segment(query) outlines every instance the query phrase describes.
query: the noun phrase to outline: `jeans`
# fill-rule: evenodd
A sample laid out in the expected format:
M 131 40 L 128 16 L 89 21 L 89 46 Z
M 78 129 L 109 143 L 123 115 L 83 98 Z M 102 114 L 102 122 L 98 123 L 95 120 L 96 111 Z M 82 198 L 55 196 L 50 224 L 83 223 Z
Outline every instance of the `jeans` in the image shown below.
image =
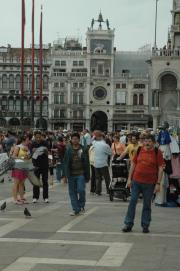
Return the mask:
M 71 202 L 72 208 L 75 213 L 79 213 L 85 206 L 86 199 L 85 186 L 85 180 L 84 176 L 71 176 L 68 178 L 68 182 L 69 194 Z
M 64 176 L 64 164 L 62 163 L 58 164 L 56 166 L 56 177 L 57 181 L 59 181 L 60 182 L 62 177 Z
M 96 189 L 96 179 L 95 172 L 95 168 L 92 164 L 91 166 L 91 180 L 90 191 L 91 193 L 95 193 Z
M 48 167 L 46 170 L 38 168 L 38 169 L 34 171 L 35 176 L 38 178 L 40 178 L 40 175 L 42 175 L 43 191 L 43 199 L 48 199 Z M 38 199 L 39 199 L 40 193 L 40 187 L 38 186 L 33 186 L 33 198 Z
M 149 227 L 151 220 L 151 204 L 155 186 L 154 184 L 147 184 L 139 183 L 135 181 L 132 182 L 131 193 L 131 197 L 124 223 L 128 226 L 133 228 L 136 209 L 137 202 L 139 197 L 139 194 L 142 193 L 143 197 L 143 206 L 141 218 L 141 226 L 144 227 Z

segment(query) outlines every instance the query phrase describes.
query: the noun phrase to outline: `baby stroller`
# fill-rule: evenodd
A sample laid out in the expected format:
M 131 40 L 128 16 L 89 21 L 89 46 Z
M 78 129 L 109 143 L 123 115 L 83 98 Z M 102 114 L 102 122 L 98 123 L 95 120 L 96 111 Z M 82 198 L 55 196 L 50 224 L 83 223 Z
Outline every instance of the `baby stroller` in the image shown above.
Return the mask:
M 128 172 L 128 159 L 119 160 L 117 159 L 112 161 L 112 177 L 109 188 L 109 195 L 110 201 L 113 201 L 114 197 L 121 199 L 125 202 L 130 195 L 130 191 L 129 190 L 126 186 L 127 186 Z

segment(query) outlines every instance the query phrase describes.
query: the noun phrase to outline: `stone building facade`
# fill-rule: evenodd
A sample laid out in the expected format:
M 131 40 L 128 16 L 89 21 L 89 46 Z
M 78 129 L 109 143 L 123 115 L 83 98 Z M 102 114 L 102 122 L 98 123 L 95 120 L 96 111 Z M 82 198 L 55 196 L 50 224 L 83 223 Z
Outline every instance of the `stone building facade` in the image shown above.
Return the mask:
M 152 55 L 150 72 L 151 78 L 151 96 L 150 103 L 151 113 L 153 117 L 153 124 L 154 130 L 165 121 L 168 121 L 171 126 L 176 126 L 180 127 L 180 0 L 173 0 L 172 19 L 172 24 L 170 32 L 169 32 L 167 45 L 160 49 L 156 48 L 153 48 L 153 53 Z

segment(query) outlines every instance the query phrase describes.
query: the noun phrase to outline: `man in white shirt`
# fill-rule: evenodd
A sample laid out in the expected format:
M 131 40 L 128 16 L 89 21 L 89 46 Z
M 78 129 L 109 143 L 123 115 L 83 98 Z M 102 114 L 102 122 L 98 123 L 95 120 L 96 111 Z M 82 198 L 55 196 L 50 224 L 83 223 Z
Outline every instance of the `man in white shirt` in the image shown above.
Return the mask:
M 106 190 L 108 194 L 109 192 L 110 176 L 108 166 L 108 156 L 110 156 L 112 155 L 112 151 L 109 145 L 103 140 L 103 136 L 102 132 L 97 130 L 97 131 L 94 132 L 95 139 L 92 144 L 93 144 L 94 150 L 94 163 L 96 178 L 96 191 L 95 191 L 97 195 L 101 195 L 102 189 L 102 177 L 104 177 L 106 185 Z

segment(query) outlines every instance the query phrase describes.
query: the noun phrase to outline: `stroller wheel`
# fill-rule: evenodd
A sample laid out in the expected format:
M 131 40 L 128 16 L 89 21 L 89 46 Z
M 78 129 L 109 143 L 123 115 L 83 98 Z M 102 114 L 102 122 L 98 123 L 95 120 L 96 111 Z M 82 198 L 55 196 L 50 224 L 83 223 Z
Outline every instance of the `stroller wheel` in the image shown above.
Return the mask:
M 109 197 L 110 201 L 113 201 L 114 197 L 113 199 L 114 196 L 114 193 L 111 189 L 109 192 Z
M 127 196 L 125 195 L 123 195 L 123 198 L 122 198 L 124 202 L 127 202 Z

